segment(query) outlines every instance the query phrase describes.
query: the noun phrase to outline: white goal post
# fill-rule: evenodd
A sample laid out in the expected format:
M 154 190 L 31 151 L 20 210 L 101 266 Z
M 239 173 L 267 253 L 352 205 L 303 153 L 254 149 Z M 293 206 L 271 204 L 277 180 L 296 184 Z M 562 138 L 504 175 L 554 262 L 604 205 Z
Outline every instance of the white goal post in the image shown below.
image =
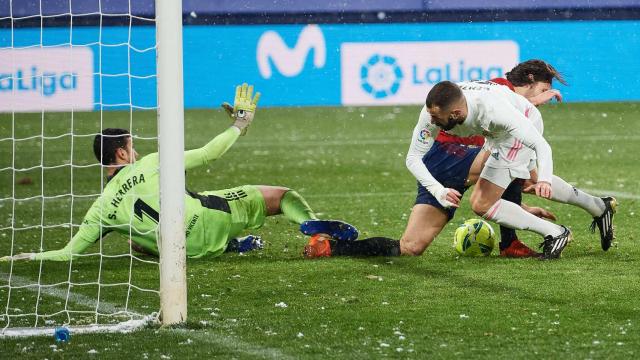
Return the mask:
M 184 163 L 184 117 L 182 39 L 182 5 L 180 0 L 156 0 L 157 62 L 158 90 L 158 127 L 160 166 L 160 202 L 161 206 L 160 219 L 160 288 L 162 321 L 165 326 L 186 321 L 187 312 L 186 265 L 186 252 L 184 222 L 184 196 L 185 192 Z
M 0 339 L 7 337 L 53 335 L 56 327 L 67 326 L 72 334 L 103 332 L 129 332 L 151 324 L 173 325 L 184 323 L 187 317 L 186 251 L 184 217 L 185 213 L 184 127 L 182 25 L 182 2 L 178 0 L 155 0 L 155 17 L 152 8 L 142 14 L 134 11 L 135 0 L 122 0 L 123 8 L 116 10 L 106 7 L 104 1 L 95 2 L 97 8 L 89 9 L 88 3 L 69 1 L 60 8 L 47 7 L 45 0 L 30 1 L 34 8 L 19 0 L 8 0 L 9 9 L 0 9 L 0 161 L 0 257 L 27 252 L 58 250 L 68 243 L 83 222 L 84 215 L 108 182 L 106 167 L 93 157 L 94 137 L 106 128 L 121 128 L 129 131 L 143 155 L 159 152 L 159 207 L 153 226 L 158 237 L 159 258 L 138 252 L 131 241 L 136 234 L 105 236 L 114 229 L 100 223 L 102 237 L 81 255 L 65 262 L 11 259 L 0 263 Z

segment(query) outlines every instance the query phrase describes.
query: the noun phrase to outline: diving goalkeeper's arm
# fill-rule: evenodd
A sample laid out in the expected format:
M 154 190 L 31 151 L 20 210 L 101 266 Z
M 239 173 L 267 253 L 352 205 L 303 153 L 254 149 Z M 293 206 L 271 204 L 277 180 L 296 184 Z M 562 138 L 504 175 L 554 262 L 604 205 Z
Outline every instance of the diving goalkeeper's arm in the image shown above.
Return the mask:
M 94 203 L 87 213 L 78 231 L 66 245 L 63 249 L 33 253 L 22 253 L 11 256 L 0 257 L 0 261 L 34 260 L 68 261 L 83 253 L 93 244 L 108 233 L 111 229 L 100 226 L 99 218 L 102 211 L 102 207 L 100 203 L 103 197 L 99 197 Z
M 231 127 L 217 136 L 203 147 L 198 149 L 190 150 L 185 152 L 185 169 L 189 169 L 200 166 L 205 165 L 209 162 L 219 158 L 234 144 L 238 137 L 245 134 L 254 117 L 256 108 L 261 94 L 258 91 L 252 99 L 253 87 L 246 84 L 236 87 L 236 93 L 233 107 L 228 103 L 223 103 L 222 106 L 234 123 Z

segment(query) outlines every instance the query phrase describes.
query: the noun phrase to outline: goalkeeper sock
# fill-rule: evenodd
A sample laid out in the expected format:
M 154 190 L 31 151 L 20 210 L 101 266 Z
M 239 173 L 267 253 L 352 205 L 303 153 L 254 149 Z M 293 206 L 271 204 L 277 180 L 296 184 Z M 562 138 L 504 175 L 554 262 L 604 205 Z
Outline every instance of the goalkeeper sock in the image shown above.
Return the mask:
M 572 186 L 557 176 L 553 176 L 552 185 L 552 200 L 562 203 L 573 205 L 581 208 L 590 213 L 594 217 L 602 215 L 606 209 L 604 202 L 601 198 L 590 195 Z
M 332 256 L 400 256 L 400 244 L 398 240 L 382 237 L 374 237 L 355 241 L 330 241 L 332 252 Z
M 283 196 L 280 203 L 280 208 L 284 216 L 291 221 L 298 224 L 302 224 L 303 222 L 308 220 L 317 219 L 316 215 L 302 196 L 294 190 L 288 190 Z

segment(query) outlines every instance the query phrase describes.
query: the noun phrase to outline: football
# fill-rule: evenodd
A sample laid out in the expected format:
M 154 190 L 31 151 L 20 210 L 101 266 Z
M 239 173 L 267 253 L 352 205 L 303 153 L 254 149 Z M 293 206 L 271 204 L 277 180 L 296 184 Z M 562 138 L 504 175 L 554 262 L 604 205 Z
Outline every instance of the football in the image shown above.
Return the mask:
M 491 254 L 495 246 L 496 241 L 492 227 L 485 221 L 478 219 L 471 219 L 466 221 L 456 229 L 454 237 L 454 242 L 453 246 L 458 253 L 463 256 L 487 256 Z

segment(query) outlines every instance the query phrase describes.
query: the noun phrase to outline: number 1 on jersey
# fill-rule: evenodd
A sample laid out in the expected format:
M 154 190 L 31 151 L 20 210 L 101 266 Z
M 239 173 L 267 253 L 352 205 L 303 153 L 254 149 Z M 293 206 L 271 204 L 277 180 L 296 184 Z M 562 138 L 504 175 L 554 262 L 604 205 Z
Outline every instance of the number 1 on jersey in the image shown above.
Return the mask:
M 134 205 L 134 214 L 138 220 L 143 221 L 143 214 L 147 215 L 150 218 L 157 223 L 159 222 L 159 213 L 149 205 L 141 199 L 137 199 Z

